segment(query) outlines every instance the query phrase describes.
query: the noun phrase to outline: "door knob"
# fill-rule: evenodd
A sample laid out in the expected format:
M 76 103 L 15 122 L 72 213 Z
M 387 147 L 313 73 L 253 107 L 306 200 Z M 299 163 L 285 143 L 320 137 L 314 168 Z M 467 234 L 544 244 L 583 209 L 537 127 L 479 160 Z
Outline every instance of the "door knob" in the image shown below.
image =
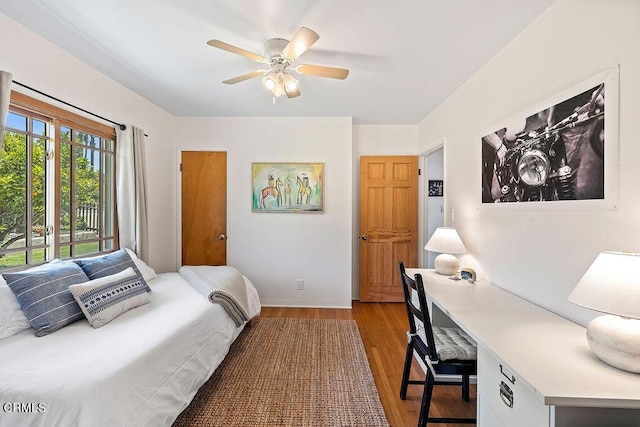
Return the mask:
M 226 240 L 227 237 L 223 234 L 221 234 L 218 236 L 218 240 Z
M 366 241 L 368 238 L 368 236 L 366 235 L 361 235 L 360 237 L 361 239 Z

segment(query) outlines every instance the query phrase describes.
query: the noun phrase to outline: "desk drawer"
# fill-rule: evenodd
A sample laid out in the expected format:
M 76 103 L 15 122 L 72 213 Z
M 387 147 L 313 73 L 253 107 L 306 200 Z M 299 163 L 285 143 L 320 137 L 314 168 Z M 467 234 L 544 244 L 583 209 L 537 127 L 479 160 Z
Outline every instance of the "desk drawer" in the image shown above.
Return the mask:
M 550 426 L 550 409 L 528 389 L 522 379 L 502 361 L 495 358 L 483 348 L 478 347 L 478 393 L 483 403 L 491 409 L 491 414 L 498 418 L 504 426 L 533 427 Z M 492 422 L 481 416 L 478 425 L 482 427 L 492 427 Z M 490 411 L 484 411 L 488 415 Z

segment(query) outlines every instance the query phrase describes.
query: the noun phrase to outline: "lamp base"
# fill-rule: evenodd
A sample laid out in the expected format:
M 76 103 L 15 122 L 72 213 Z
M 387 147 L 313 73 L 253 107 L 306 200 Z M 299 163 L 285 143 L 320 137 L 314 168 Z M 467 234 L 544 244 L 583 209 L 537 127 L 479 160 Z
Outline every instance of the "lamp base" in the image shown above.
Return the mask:
M 613 315 L 605 315 L 593 319 L 589 324 L 587 330 L 587 340 L 592 350 L 596 356 L 606 363 L 617 368 L 627 371 L 636 373 L 640 373 L 640 320 L 625 318 Z
M 440 274 L 447 275 L 453 275 L 458 273 L 459 267 L 459 262 L 457 258 L 453 255 L 449 254 L 441 254 L 436 257 L 434 261 L 435 271 Z

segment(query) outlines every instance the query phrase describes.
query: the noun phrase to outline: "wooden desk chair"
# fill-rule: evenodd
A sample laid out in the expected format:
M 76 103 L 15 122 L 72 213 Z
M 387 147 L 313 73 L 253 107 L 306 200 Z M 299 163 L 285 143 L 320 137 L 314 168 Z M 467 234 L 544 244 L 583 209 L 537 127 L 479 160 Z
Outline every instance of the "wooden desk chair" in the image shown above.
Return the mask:
M 424 384 L 424 388 L 418 426 L 426 426 L 428 422 L 437 423 L 476 423 L 476 418 L 428 418 L 433 389 L 434 385 L 453 385 L 462 386 L 462 397 L 465 401 L 469 401 L 469 376 L 477 374 L 477 347 L 475 342 L 463 331 L 459 328 L 448 328 L 432 326 L 425 294 L 422 276 L 418 273 L 413 280 L 406 274 L 404 264 L 400 262 L 399 267 L 403 288 L 409 323 L 408 342 L 400 393 L 401 400 L 406 400 L 407 388 L 409 384 Z M 414 349 L 428 367 L 425 381 L 409 379 Z M 437 375 L 461 375 L 461 381 L 438 380 Z M 418 302 L 417 306 L 412 297 L 412 289 L 416 291 Z

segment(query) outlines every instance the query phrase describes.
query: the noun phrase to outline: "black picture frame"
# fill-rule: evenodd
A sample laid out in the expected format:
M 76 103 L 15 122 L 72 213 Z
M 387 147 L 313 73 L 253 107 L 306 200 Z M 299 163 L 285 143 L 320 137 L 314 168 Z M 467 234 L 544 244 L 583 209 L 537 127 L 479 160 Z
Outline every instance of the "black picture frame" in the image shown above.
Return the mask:
M 443 180 L 429 180 L 428 183 L 428 196 L 431 197 L 442 197 L 443 195 Z

